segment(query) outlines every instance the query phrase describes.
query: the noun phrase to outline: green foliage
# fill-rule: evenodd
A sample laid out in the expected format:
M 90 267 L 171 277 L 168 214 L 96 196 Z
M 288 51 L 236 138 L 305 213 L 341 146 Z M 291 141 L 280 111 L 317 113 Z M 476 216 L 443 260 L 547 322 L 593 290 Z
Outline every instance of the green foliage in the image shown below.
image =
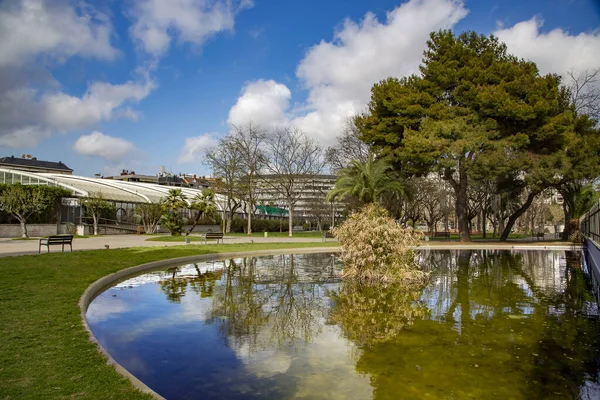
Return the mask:
M 29 219 L 36 214 L 40 214 L 46 210 L 56 210 L 60 205 L 60 198 L 70 195 L 70 192 L 61 188 L 39 185 L 4 184 L 0 186 L 0 210 L 15 217 L 20 223 L 22 228 L 22 237 L 28 237 L 26 224 Z
M 101 192 L 94 193 L 90 193 L 88 198 L 81 199 L 82 206 L 84 207 L 86 215 L 92 218 L 94 230 L 94 235 L 98 235 L 98 225 L 103 215 L 108 215 L 114 213 L 115 208 L 114 203 L 110 202 L 106 200 Z
M 354 197 L 364 204 L 376 202 L 382 203 L 384 195 L 396 195 L 406 197 L 406 187 L 401 181 L 399 176 L 394 172 L 390 163 L 385 158 L 376 158 L 374 153 L 369 153 L 367 160 L 363 162 L 357 160 L 353 160 L 348 168 L 344 168 L 339 171 L 334 189 L 328 193 L 326 199 L 331 201 L 337 198 Z
M 210 189 L 205 189 L 193 199 L 191 205 L 188 207 L 193 211 L 193 216 L 192 225 L 186 234 L 187 237 L 193 230 L 199 222 L 201 218 L 214 218 L 217 214 L 217 210 L 214 195 L 214 191 Z
M 280 220 L 271 220 L 254 218 L 252 221 L 252 232 L 280 232 L 280 230 L 286 231 L 287 222 Z M 237 217 L 233 217 L 231 225 L 231 232 L 236 233 L 240 233 L 245 232 L 247 225 L 247 220 Z
M 520 175 L 533 191 L 540 191 L 556 182 L 556 178 L 570 166 L 565 145 L 573 130 L 573 111 L 569 106 L 569 95 L 560 86 L 560 78 L 555 75 L 540 76 L 534 63 L 521 60 L 507 53 L 506 46 L 494 37 L 467 32 L 455 37 L 451 30 L 431 33 L 420 69 L 420 74 L 400 79 L 389 78 L 374 85 L 368 112 L 355 120 L 364 140 L 384 155 L 390 156 L 396 166 L 408 172 L 422 175 L 435 170 L 450 183 L 455 192 L 457 218 L 462 240 L 469 240 L 467 191 L 473 177 L 489 179 L 515 172 L 527 172 Z
M 180 211 L 180 209 L 189 207 L 181 189 L 170 189 L 167 196 L 161 202 L 165 214 L 160 218 L 159 223 L 163 226 L 168 229 L 172 236 L 180 236 L 183 230 L 184 221 Z
M 424 281 L 427 275 L 419 269 L 415 261 L 413 248 L 418 245 L 422 235 L 409 228 L 404 230 L 394 219 L 389 217 L 386 210 L 374 204 L 368 204 L 359 212 L 353 214 L 340 226 L 335 228 L 331 231 L 339 240 L 342 249 L 340 257 L 344 262 L 344 277 L 357 281 L 370 282 L 388 282 L 419 283 Z
M 158 203 L 143 203 L 137 205 L 136 210 L 137 213 L 140 217 L 146 233 L 154 233 L 157 225 L 160 219 L 163 215 L 164 211 L 162 204 Z

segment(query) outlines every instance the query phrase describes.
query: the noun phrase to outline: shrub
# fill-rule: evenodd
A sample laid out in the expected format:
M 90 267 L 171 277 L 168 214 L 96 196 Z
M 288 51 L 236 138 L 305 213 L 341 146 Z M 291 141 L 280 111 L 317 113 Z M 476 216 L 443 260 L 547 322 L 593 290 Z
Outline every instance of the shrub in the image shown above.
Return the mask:
M 341 247 L 341 258 L 344 263 L 344 277 L 360 281 L 371 282 L 396 282 L 413 283 L 425 281 L 427 274 L 419 269 L 415 259 L 413 248 L 419 244 L 422 234 L 414 231 L 410 228 L 403 229 L 394 219 L 390 218 L 386 210 L 374 204 L 368 204 L 360 211 L 351 215 L 341 226 L 335 228 L 331 231 L 339 240 Z

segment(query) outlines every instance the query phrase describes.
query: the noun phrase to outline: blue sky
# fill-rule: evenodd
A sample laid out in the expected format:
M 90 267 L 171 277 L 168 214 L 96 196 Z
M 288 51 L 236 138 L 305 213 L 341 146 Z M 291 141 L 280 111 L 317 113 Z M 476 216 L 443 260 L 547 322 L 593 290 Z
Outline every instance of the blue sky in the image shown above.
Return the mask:
M 364 109 L 373 83 L 388 76 L 401 76 L 416 72 L 428 33 L 442 28 L 494 33 L 507 43 L 510 52 L 538 63 L 541 73 L 579 71 L 600 67 L 600 2 L 592 0 L 459 0 L 363 1 L 341 0 L 291 2 L 270 0 L 159 0 L 102 2 L 21 0 L 0 3 L 0 118 L 0 156 L 30 154 L 41 159 L 66 162 L 78 175 L 113 174 L 124 168 L 154 175 L 161 165 L 176 173 L 211 174 L 201 162 L 204 150 L 229 131 L 231 124 L 257 123 L 269 129 L 284 125 L 295 125 L 325 146 L 332 144 L 348 117 Z

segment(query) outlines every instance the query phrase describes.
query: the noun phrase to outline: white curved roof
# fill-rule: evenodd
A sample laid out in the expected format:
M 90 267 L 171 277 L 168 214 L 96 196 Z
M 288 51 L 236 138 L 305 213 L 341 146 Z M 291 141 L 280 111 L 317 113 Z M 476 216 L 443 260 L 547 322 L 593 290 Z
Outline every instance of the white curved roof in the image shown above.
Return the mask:
M 191 200 L 203 191 L 201 189 L 172 187 L 148 183 L 122 181 L 51 173 L 36 173 L 25 171 L 0 168 L 0 183 L 44 184 L 43 185 L 59 186 L 72 191 L 75 197 L 87 197 L 94 196 L 100 193 L 106 200 L 122 202 L 141 203 L 158 203 L 162 198 L 167 196 L 170 189 L 181 189 L 188 203 L 191 204 Z M 216 194 L 217 206 L 221 210 L 221 195 Z

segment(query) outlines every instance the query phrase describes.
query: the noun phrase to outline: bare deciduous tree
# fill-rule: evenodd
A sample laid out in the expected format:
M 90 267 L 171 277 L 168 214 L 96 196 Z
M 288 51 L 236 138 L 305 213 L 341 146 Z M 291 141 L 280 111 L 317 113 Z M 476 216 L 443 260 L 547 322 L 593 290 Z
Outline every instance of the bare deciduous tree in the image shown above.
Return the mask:
M 322 170 L 324 166 L 321 148 L 301 130 L 294 128 L 282 128 L 277 130 L 270 136 L 267 146 L 267 161 L 265 167 L 264 183 L 272 187 L 282 198 L 288 206 L 289 226 L 289 237 L 293 235 L 293 219 L 294 207 L 302 195 L 303 187 L 311 183 Z
M 369 146 L 360 139 L 361 133 L 354 123 L 353 119 L 348 119 L 346 125 L 342 134 L 338 137 L 335 145 L 326 149 L 325 154 L 325 159 L 327 163 L 333 171 L 337 171 L 343 168 L 347 168 L 353 160 L 364 162 L 368 159 L 369 153 Z
M 266 159 L 263 148 L 267 138 L 267 132 L 259 126 L 250 122 L 244 126 L 234 126 L 231 135 L 232 140 L 240 154 L 241 160 L 241 164 L 244 170 L 244 179 L 240 182 L 243 189 L 243 196 L 246 203 L 246 209 L 248 217 L 247 232 L 250 236 L 252 232 L 251 224 L 252 216 L 256 201 L 256 176 L 265 164 Z
M 244 173 L 241 153 L 232 136 L 226 136 L 220 140 L 216 147 L 206 152 L 205 160 L 205 164 L 211 167 L 213 174 L 218 180 L 215 186 L 215 191 L 223 196 L 221 203 L 221 207 L 223 210 L 223 227 L 224 233 L 230 233 L 232 217 L 236 210 L 241 206 L 241 202 L 238 200 L 240 196 L 240 182 Z
M 575 107 L 578 114 L 586 114 L 595 119 L 600 119 L 600 66 L 594 69 L 581 71 L 570 70 L 567 75 L 566 84 L 570 91 L 571 96 L 571 100 Z

